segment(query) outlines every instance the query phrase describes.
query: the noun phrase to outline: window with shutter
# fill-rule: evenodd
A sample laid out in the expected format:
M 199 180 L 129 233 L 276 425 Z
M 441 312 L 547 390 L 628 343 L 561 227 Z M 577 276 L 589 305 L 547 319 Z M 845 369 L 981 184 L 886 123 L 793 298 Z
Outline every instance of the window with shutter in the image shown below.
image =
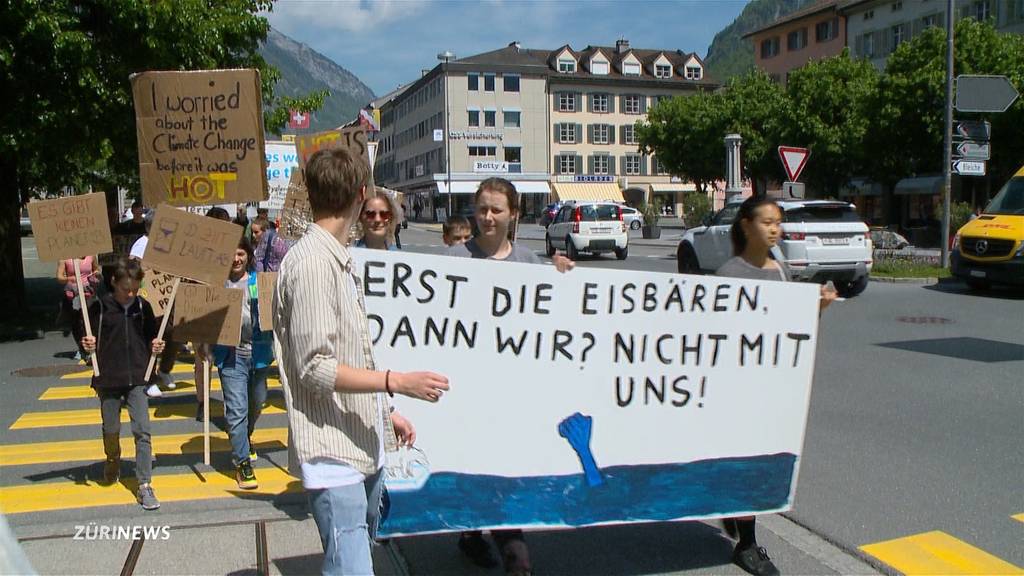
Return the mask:
M 607 132 L 608 140 L 608 144 L 615 144 L 616 142 L 615 133 L 615 129 L 614 125 L 606 125 L 605 127 Z
M 614 156 L 608 156 L 608 174 L 616 174 L 616 170 L 615 166 L 616 164 Z
M 575 143 L 583 143 L 583 128 L 582 124 L 575 124 L 574 133 Z
M 588 136 L 587 134 L 587 143 L 594 143 L 596 125 L 590 123 L 587 127 Z
M 573 110 L 583 110 L 582 101 L 582 94 L 577 92 L 573 94 L 574 100 L 574 105 Z
M 560 123 L 554 123 L 552 132 L 553 136 L 553 141 L 556 143 L 560 142 Z

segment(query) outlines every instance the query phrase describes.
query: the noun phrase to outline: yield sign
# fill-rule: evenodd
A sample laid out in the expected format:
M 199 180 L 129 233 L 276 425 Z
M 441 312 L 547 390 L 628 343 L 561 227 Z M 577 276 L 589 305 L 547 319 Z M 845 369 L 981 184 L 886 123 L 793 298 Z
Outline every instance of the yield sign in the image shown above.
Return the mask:
M 805 166 L 810 154 L 809 149 L 796 147 L 783 146 L 779 146 L 778 151 L 790 182 L 795 182 Z

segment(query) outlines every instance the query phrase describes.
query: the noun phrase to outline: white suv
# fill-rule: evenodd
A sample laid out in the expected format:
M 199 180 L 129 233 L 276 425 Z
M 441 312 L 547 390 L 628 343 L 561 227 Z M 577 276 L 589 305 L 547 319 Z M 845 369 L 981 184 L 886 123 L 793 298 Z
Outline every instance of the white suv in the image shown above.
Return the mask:
M 840 294 L 845 297 L 855 296 L 866 288 L 872 264 L 872 246 L 869 229 L 856 213 L 855 206 L 846 202 L 803 200 L 781 201 L 777 203 L 783 209 L 782 239 L 777 246 L 794 279 L 822 282 L 832 280 Z M 697 273 L 716 270 L 732 256 L 730 228 L 737 215 L 739 204 L 734 202 L 707 219 L 703 225 L 686 231 L 677 249 L 678 270 L 683 273 Z
M 546 230 L 545 241 L 546 254 L 551 257 L 557 248 L 564 249 L 570 259 L 576 259 L 579 252 L 589 252 L 596 255 L 605 252 L 614 252 L 619 261 L 626 259 L 628 254 L 628 236 L 621 206 L 611 202 L 568 202 L 563 205 Z

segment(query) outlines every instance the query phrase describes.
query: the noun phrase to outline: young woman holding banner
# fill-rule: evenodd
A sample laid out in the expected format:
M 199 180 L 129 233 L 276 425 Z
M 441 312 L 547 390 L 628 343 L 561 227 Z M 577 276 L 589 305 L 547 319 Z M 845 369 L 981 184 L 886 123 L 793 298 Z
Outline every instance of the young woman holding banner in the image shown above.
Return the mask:
M 789 281 L 789 270 L 785 263 L 774 259 L 772 253 L 781 235 L 782 211 L 774 199 L 766 197 L 751 197 L 742 203 L 730 230 L 734 256 L 719 268 L 715 275 L 756 280 Z M 764 547 L 758 546 L 755 532 L 756 516 L 724 519 L 726 533 L 739 540 L 733 552 L 733 562 L 746 571 L 757 576 L 777 576 L 779 572 Z M 822 286 L 818 309 L 823 310 L 836 298 L 835 288 Z
M 102 369 L 101 375 L 92 377 L 92 385 L 100 400 L 104 448 L 106 459 L 103 472 L 105 484 L 113 484 L 120 478 L 120 417 L 122 404 L 127 404 L 136 450 L 136 475 L 138 482 L 137 502 L 146 510 L 153 510 L 160 506 L 151 486 L 152 452 L 145 374 L 150 354 L 160 354 L 164 348 L 164 342 L 155 338 L 158 330 L 150 304 L 137 295 L 144 273 L 139 262 L 122 256 L 114 265 L 108 268 L 109 274 L 106 279 L 107 293 L 96 299 L 89 306 L 90 321 L 96 332 L 95 336 L 84 336 L 80 343 L 87 352 L 96 354 Z
M 542 264 L 540 258 L 531 250 L 508 240 L 510 226 L 518 219 L 519 197 L 514 185 L 506 179 L 495 177 L 482 181 L 473 197 L 476 208 L 474 216 L 480 233 L 467 242 L 451 246 L 447 252 L 448 256 L 479 258 L 502 261 Z M 523 575 L 532 573 L 528 550 L 521 530 L 491 530 L 492 535 L 500 551 L 505 571 L 509 574 Z M 458 546 L 476 565 L 489 568 L 497 564 L 481 531 L 467 531 L 460 535 Z M 575 262 L 557 252 L 551 260 L 558 271 L 563 273 L 575 268 Z
M 267 396 L 267 373 L 273 358 L 273 332 L 260 329 L 257 280 L 251 243 L 243 235 L 236 250 L 228 279 L 224 287 L 243 290 L 243 296 L 240 343 L 236 346 L 213 346 L 213 358 L 221 380 L 228 436 L 232 447 L 232 462 L 236 469 L 236 480 L 240 489 L 258 489 L 258 483 L 251 464 L 256 455 L 251 443 L 251 437 Z
M 386 192 L 383 188 L 377 187 L 375 196 L 365 200 L 359 216 L 359 227 L 361 232 L 354 246 L 360 248 L 395 250 L 401 250 L 401 245 L 396 243 L 398 223 L 402 218 L 402 209 L 395 199 Z

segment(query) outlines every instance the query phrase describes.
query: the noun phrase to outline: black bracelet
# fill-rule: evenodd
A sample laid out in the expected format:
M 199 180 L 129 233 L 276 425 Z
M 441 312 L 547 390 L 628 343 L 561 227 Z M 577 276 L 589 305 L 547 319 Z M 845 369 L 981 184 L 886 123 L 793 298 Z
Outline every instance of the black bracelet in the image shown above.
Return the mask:
M 394 397 L 394 393 L 390 390 L 389 384 L 390 370 L 386 370 L 385 381 L 385 389 L 388 394 L 390 397 Z

